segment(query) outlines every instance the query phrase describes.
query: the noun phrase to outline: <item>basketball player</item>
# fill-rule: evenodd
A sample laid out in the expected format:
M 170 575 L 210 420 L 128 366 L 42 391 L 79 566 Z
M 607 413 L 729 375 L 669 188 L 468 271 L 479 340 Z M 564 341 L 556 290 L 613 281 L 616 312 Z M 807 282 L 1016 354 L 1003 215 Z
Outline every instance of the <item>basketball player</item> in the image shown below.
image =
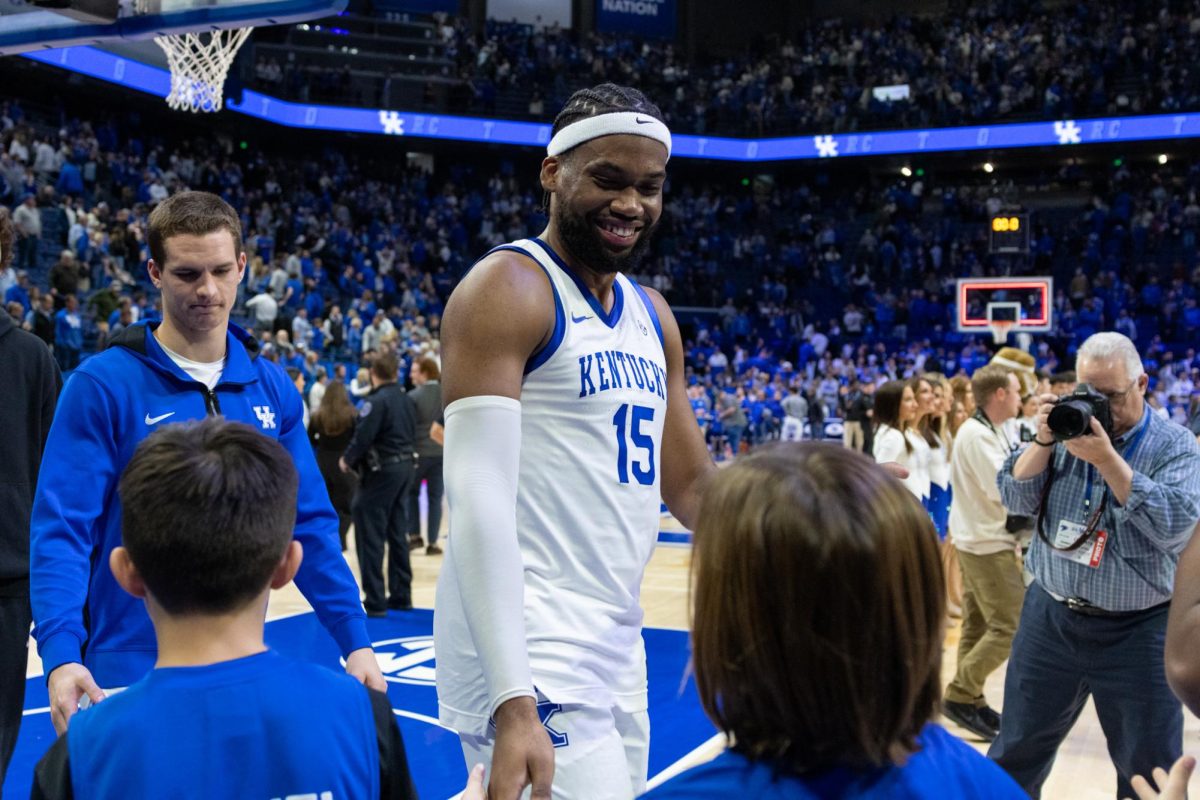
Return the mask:
M 555 121 L 539 179 L 549 198 L 550 222 L 540 236 L 497 247 L 476 264 L 447 302 L 442 329 L 445 424 L 445 473 L 452 525 L 446 562 L 439 578 L 434 625 L 441 721 L 459 731 L 468 766 L 489 762 L 491 800 L 513 800 L 531 783 L 534 797 L 560 798 L 631 798 L 645 787 L 649 734 L 639 584 L 656 542 L 661 498 L 681 523 L 691 528 L 698 502 L 697 486 L 713 467 L 685 392 L 683 346 L 675 319 L 660 294 L 632 283 L 622 272 L 638 261 L 661 214 L 671 136 L 657 108 L 638 90 L 605 84 L 574 93 Z

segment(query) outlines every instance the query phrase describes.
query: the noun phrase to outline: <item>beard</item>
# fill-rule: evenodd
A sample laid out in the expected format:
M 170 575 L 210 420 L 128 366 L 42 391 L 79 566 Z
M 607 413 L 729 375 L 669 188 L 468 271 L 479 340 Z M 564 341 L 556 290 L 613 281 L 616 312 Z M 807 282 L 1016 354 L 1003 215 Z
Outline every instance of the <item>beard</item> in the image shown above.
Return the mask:
M 594 225 L 585 215 L 574 213 L 561 204 L 556 204 L 554 219 L 559 234 L 570 253 L 587 267 L 602 275 L 628 271 L 638 265 L 647 252 L 657 221 L 643 228 L 639 233 L 634 245 L 624 255 L 616 255 L 606 248 Z

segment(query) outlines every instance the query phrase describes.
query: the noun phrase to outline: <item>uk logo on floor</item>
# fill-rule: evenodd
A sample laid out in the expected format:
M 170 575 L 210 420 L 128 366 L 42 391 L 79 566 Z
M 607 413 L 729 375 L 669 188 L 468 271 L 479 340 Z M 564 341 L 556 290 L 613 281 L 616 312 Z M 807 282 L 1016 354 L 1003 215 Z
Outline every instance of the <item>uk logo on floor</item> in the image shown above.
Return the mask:
M 416 788 L 422 798 L 449 798 L 458 794 L 466 783 L 466 767 L 457 734 L 439 724 L 436 691 L 436 657 L 432 634 L 432 611 L 420 609 L 406 612 L 391 612 L 387 618 L 368 619 L 368 627 L 397 721 L 403 735 Z M 644 633 L 648 666 L 651 737 L 649 773 L 651 779 L 706 742 L 716 733 L 702 711 L 691 678 L 685 680 L 689 649 L 686 631 L 646 629 Z M 50 719 L 44 678 L 39 675 L 27 679 L 25 709 L 17 746 L 0 797 L 29 797 L 34 766 L 56 738 Z M 333 642 L 311 612 L 268 622 L 266 630 L 267 645 L 285 656 L 323 664 L 338 670 L 345 668 Z M 538 711 L 548 729 L 554 728 L 554 704 L 548 703 Z

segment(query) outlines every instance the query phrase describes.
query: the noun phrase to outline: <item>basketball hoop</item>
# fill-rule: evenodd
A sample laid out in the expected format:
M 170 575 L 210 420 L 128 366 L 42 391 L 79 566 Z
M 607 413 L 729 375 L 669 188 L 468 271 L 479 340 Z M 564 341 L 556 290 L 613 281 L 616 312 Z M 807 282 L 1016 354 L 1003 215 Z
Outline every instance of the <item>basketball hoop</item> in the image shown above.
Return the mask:
M 994 319 L 988 321 L 988 326 L 991 331 L 994 343 L 999 346 L 1004 345 L 1007 341 L 1010 333 L 1012 329 L 1016 324 L 1015 320 L 1002 320 Z
M 189 110 L 193 112 L 217 112 L 223 107 L 223 87 L 230 67 L 239 49 L 253 30 L 253 26 L 245 28 L 155 37 L 154 41 L 166 54 L 171 74 L 171 90 L 166 99 L 169 106 L 176 110 Z

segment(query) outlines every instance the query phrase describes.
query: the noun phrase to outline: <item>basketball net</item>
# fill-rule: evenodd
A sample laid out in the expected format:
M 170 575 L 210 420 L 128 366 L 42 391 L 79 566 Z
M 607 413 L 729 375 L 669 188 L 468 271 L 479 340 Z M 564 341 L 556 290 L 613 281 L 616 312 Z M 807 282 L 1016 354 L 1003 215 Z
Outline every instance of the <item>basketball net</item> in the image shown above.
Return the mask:
M 1007 342 L 1010 332 L 1015 325 L 1015 321 L 1009 320 L 990 320 L 988 324 L 995 345 L 1003 345 Z
M 194 112 L 217 112 L 223 107 L 223 87 L 230 67 L 239 49 L 254 29 L 246 28 L 154 37 L 154 41 L 166 53 L 171 75 L 171 89 L 166 99 L 169 106 L 176 110 L 188 110 Z

